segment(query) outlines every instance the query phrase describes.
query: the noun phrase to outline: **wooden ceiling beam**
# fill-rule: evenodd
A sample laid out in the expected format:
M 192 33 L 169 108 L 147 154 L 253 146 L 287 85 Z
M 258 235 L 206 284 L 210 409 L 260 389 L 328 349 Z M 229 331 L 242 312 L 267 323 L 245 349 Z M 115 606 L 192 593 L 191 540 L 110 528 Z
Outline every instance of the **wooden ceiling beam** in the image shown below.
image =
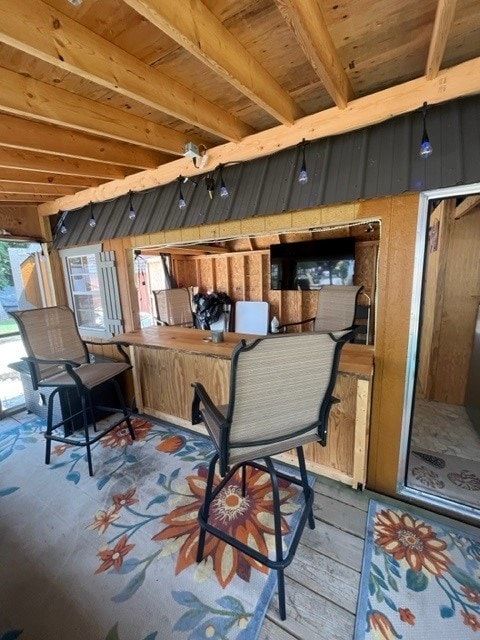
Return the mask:
M 3 0 L 0 4 L 0 41 L 14 48 L 115 92 L 231 141 L 237 141 L 255 132 L 250 126 L 177 81 L 144 63 L 60 12 L 39 0 Z
M 191 255 L 214 254 L 221 254 L 228 253 L 228 247 L 223 247 L 205 244 L 206 245 L 190 245 L 186 244 L 178 247 L 174 246 L 170 246 L 163 252 L 174 254 Z
M 172 156 L 138 146 L 129 145 L 125 143 L 98 137 L 82 132 L 69 130 L 59 127 L 17 117 L 7 114 L 0 114 L 0 145 L 24 150 L 42 152 L 74 158 L 130 167 L 141 169 L 155 168 L 173 159 Z
M 480 206 L 480 195 L 473 195 L 475 196 L 470 196 L 464 199 L 454 210 L 454 219 L 458 219 L 464 216 L 473 211 L 476 207 Z
M 16 202 L 20 204 L 45 203 L 55 198 L 55 196 L 42 195 L 32 194 L 18 194 L 0 193 L 0 202 Z
M 447 41 L 451 28 L 456 8 L 457 0 L 438 0 L 432 35 L 430 42 L 425 74 L 428 80 L 433 80 L 438 74 L 444 54 Z
M 170 153 L 177 156 L 182 154 L 184 146 L 188 141 L 203 142 L 164 126 L 112 107 L 64 90 L 0 67 L 0 111 L 65 127 L 142 146 L 159 151 Z
M 10 182 L 6 181 L 0 181 L 0 193 L 9 194 L 25 194 L 46 195 L 50 195 L 58 197 L 62 195 L 70 195 L 77 192 L 79 188 L 46 184 L 40 185 L 34 185 L 27 183 Z
M 277 7 L 294 34 L 306 57 L 335 103 L 341 110 L 347 106 L 348 101 L 354 97 L 353 89 L 339 57 L 328 29 L 320 7 L 317 0 L 275 0 Z
M 113 165 L 69 158 L 8 148 L 6 147 L 0 147 L 0 167 L 22 170 L 30 170 L 69 175 L 86 176 L 109 180 L 122 179 L 132 171 Z
M 334 107 L 303 118 L 291 126 L 282 125 L 253 135 L 239 143 L 228 143 L 209 150 L 209 161 L 204 169 L 195 169 L 186 158 L 176 160 L 157 169 L 141 172 L 120 181 L 115 181 L 63 198 L 58 201 L 39 206 L 40 215 L 52 215 L 61 210 L 73 210 L 81 207 L 91 201 L 104 201 L 124 194 L 131 190 L 141 190 L 173 182 L 179 175 L 191 176 L 213 169 L 222 163 L 247 161 L 262 156 L 270 154 L 297 144 L 303 139 L 313 140 L 354 131 L 418 109 L 426 101 L 432 105 L 464 96 L 480 93 L 480 57 L 441 71 L 435 80 L 429 81 L 423 77 L 351 101 L 344 111 Z
M 39 171 L 7 168 L 0 167 L 0 182 L 13 182 L 25 184 L 46 184 L 64 186 L 69 186 L 83 189 L 99 186 L 104 180 L 83 176 L 63 175 Z
M 194 0 L 183 0 L 179 3 L 174 1 L 162 2 L 158 0 L 124 0 L 128 5 L 242 93 L 283 124 L 291 124 L 304 114 L 287 92 L 278 83 L 228 30 L 216 16 L 201 2 Z

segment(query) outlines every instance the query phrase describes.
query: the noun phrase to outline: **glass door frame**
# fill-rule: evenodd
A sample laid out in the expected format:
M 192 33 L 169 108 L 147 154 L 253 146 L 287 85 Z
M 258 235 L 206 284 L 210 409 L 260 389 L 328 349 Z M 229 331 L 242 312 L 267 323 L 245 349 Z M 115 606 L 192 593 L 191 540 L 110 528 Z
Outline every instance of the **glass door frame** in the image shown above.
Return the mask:
M 40 246 L 40 251 L 34 252 L 34 256 L 35 264 L 42 302 L 42 305 L 54 304 L 55 296 L 50 265 L 48 255 L 48 244 L 35 238 L 14 237 L 7 236 L 0 238 L 0 242 L 5 242 L 15 246 L 15 243 L 34 244 Z M 5 409 L 0 398 L 0 419 L 6 418 L 22 411 L 25 409 L 25 400 L 19 404 Z M 20 331 L 18 330 L 0 334 L 0 338 L 18 337 L 21 343 Z
M 423 490 L 406 486 L 406 478 L 409 455 L 412 415 L 416 382 L 417 363 L 419 352 L 419 344 L 424 271 L 426 263 L 426 247 L 428 228 L 429 207 L 432 200 L 440 200 L 448 198 L 480 194 L 480 183 L 426 191 L 420 194 L 416 237 L 411 309 L 407 354 L 405 387 L 398 470 L 396 490 L 399 496 L 425 507 L 434 507 L 441 511 L 462 517 L 480 524 L 480 513 L 478 509 L 436 496 Z

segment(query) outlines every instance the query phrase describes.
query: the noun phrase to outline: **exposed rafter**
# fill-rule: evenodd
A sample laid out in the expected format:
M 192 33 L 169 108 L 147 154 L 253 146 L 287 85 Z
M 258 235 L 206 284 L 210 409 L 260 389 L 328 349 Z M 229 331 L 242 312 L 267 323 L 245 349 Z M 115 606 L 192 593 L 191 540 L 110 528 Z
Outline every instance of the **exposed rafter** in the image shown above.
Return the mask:
M 23 194 L 18 194 L 0 193 L 0 202 L 5 203 L 13 203 L 17 202 L 20 204 L 36 203 L 40 203 L 48 201 L 56 196 L 50 196 L 31 194 L 31 193 L 26 196 Z
M 188 88 L 157 70 L 152 68 L 39 0 L 3 0 L 0 4 L 0 41 L 33 56 L 144 104 L 208 131 L 228 140 L 238 140 L 254 131 L 250 127 Z M 36 28 L 31 28 L 32 22 Z
M 466 215 L 471 212 L 476 208 L 480 206 L 480 195 L 471 196 L 466 198 L 455 208 L 454 213 L 454 218 L 458 219 Z
M 164 2 L 153 0 L 124 0 L 127 4 L 188 51 L 212 69 L 223 78 L 282 123 L 291 124 L 304 114 L 289 95 L 278 83 L 227 29 L 203 3 L 193 0 L 182 0 L 181 5 L 176 1 Z
M 430 42 L 425 74 L 428 80 L 432 80 L 437 76 L 442 62 L 446 45 L 456 8 L 457 0 L 438 0 L 432 36 Z
M 154 168 L 172 159 L 172 156 L 138 146 L 134 146 L 76 131 L 69 130 L 5 114 L 0 114 L 0 145 L 25 150 L 42 152 L 74 158 L 102 162 L 110 164 L 126 166 L 142 169 Z
M 274 0 L 280 11 L 295 35 L 307 58 L 337 106 L 342 109 L 346 107 L 349 100 L 353 98 L 353 89 L 344 69 L 326 25 L 320 6 L 316 0 Z
M 60 186 L 47 184 L 33 185 L 26 183 L 0 181 L 0 193 L 5 194 L 22 194 L 45 195 L 57 197 L 62 195 L 73 194 L 78 190 L 74 187 Z
M 53 172 L 68 175 L 86 176 L 109 180 L 120 179 L 132 172 L 130 169 L 108 164 L 55 156 L 51 155 L 8 148 L 0 147 L 0 167 L 16 169 L 20 171 L 25 170 L 31 170 L 47 172 Z
M 186 142 L 193 138 L 174 130 L 136 116 L 33 79 L 0 67 L 0 84 L 2 88 L 0 95 L 0 110 L 9 113 L 27 118 L 33 117 L 42 121 L 98 135 L 108 136 L 114 139 L 174 154 L 180 155 Z
M 76 190 L 99 186 L 105 180 L 83 176 L 65 175 L 58 174 L 55 172 L 47 172 L 23 169 L 20 171 L 14 168 L 6 168 L 0 167 L 0 182 L 14 182 L 24 184 L 37 185 L 45 184 L 67 186 L 75 187 Z

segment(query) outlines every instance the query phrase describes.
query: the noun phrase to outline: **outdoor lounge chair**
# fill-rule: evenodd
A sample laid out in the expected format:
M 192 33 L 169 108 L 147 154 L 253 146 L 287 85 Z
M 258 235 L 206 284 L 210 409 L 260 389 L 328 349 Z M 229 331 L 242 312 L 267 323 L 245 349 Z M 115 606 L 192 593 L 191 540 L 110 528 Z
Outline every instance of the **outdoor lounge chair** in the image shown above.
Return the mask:
M 285 603 L 284 570 L 292 561 L 307 519 L 312 530 L 314 523 L 312 508 L 313 492 L 307 480 L 303 445 L 314 442 L 326 445 L 328 418 L 331 404 L 337 401 L 332 395 L 342 346 L 351 336 L 351 331 L 336 337 L 327 333 L 306 332 L 257 338 L 247 344 L 244 340 L 236 346 L 232 356 L 229 406 L 215 406 L 205 388 L 199 383 L 194 383 L 194 398 L 192 408 L 192 424 L 204 422 L 216 450 L 209 466 L 204 502 L 199 512 L 200 533 L 197 557 L 198 563 L 203 559 L 206 531 L 215 536 L 261 563 L 278 571 L 279 614 L 283 620 L 286 616 Z M 211 512 L 218 494 L 230 485 L 236 474 L 240 474 L 241 495 L 246 498 L 246 467 L 263 470 L 270 475 L 272 487 L 272 533 L 275 538 L 275 553 L 272 557 L 230 535 L 216 524 Z M 301 487 L 303 494 L 303 503 L 298 524 L 286 554 L 283 549 L 279 488 L 279 479 Z M 275 469 L 270 456 L 296 448 L 300 477 Z M 213 486 L 217 461 L 222 479 L 217 486 Z M 252 462 L 262 457 L 264 464 Z
M 9 312 L 18 324 L 27 355 L 24 359 L 29 365 L 33 388 L 48 390 L 47 428 L 45 433 L 46 443 L 45 463 L 49 465 L 52 441 L 86 447 L 89 472 L 93 476 L 91 445 L 118 426 L 124 421 L 133 440 L 135 436 L 121 390 L 116 377 L 131 368 L 128 358 L 119 345 L 119 350 L 124 357 L 124 362 L 108 361 L 90 361 L 87 345 L 96 343 L 82 340 L 77 328 L 73 312 L 66 305 L 21 311 Z M 54 421 L 54 401 L 58 394 L 63 394 L 71 410 L 58 421 Z M 108 425 L 97 430 L 97 420 L 109 416 Z M 117 406 L 105 406 L 105 398 L 112 397 L 112 392 Z M 74 432 L 80 422 L 83 438 Z M 63 434 L 58 432 L 63 427 Z

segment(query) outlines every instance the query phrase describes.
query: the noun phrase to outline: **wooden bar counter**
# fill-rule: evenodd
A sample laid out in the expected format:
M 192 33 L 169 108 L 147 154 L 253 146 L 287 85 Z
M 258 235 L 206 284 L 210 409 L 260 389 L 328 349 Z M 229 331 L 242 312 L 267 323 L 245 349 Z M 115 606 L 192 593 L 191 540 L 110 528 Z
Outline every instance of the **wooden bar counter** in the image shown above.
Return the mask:
M 112 341 L 128 345 L 133 366 L 133 376 L 136 401 L 139 411 L 168 421 L 191 430 L 205 432 L 203 425 L 191 425 L 192 382 L 197 381 L 202 383 L 217 404 L 227 404 L 229 395 L 230 361 L 234 347 L 241 339 L 252 340 L 257 336 L 226 332 L 222 343 L 211 343 L 209 331 L 176 327 L 159 327 L 155 326 L 117 335 Z M 305 447 L 305 454 L 308 468 L 315 473 L 333 478 L 356 488 L 365 483 L 371 391 L 373 372 L 373 347 L 347 343 L 342 351 L 337 382 L 334 394 L 342 402 L 333 406 L 330 415 L 328 441 L 326 448 L 314 443 Z M 296 462 L 296 455 L 283 454 L 278 457 L 288 462 Z

